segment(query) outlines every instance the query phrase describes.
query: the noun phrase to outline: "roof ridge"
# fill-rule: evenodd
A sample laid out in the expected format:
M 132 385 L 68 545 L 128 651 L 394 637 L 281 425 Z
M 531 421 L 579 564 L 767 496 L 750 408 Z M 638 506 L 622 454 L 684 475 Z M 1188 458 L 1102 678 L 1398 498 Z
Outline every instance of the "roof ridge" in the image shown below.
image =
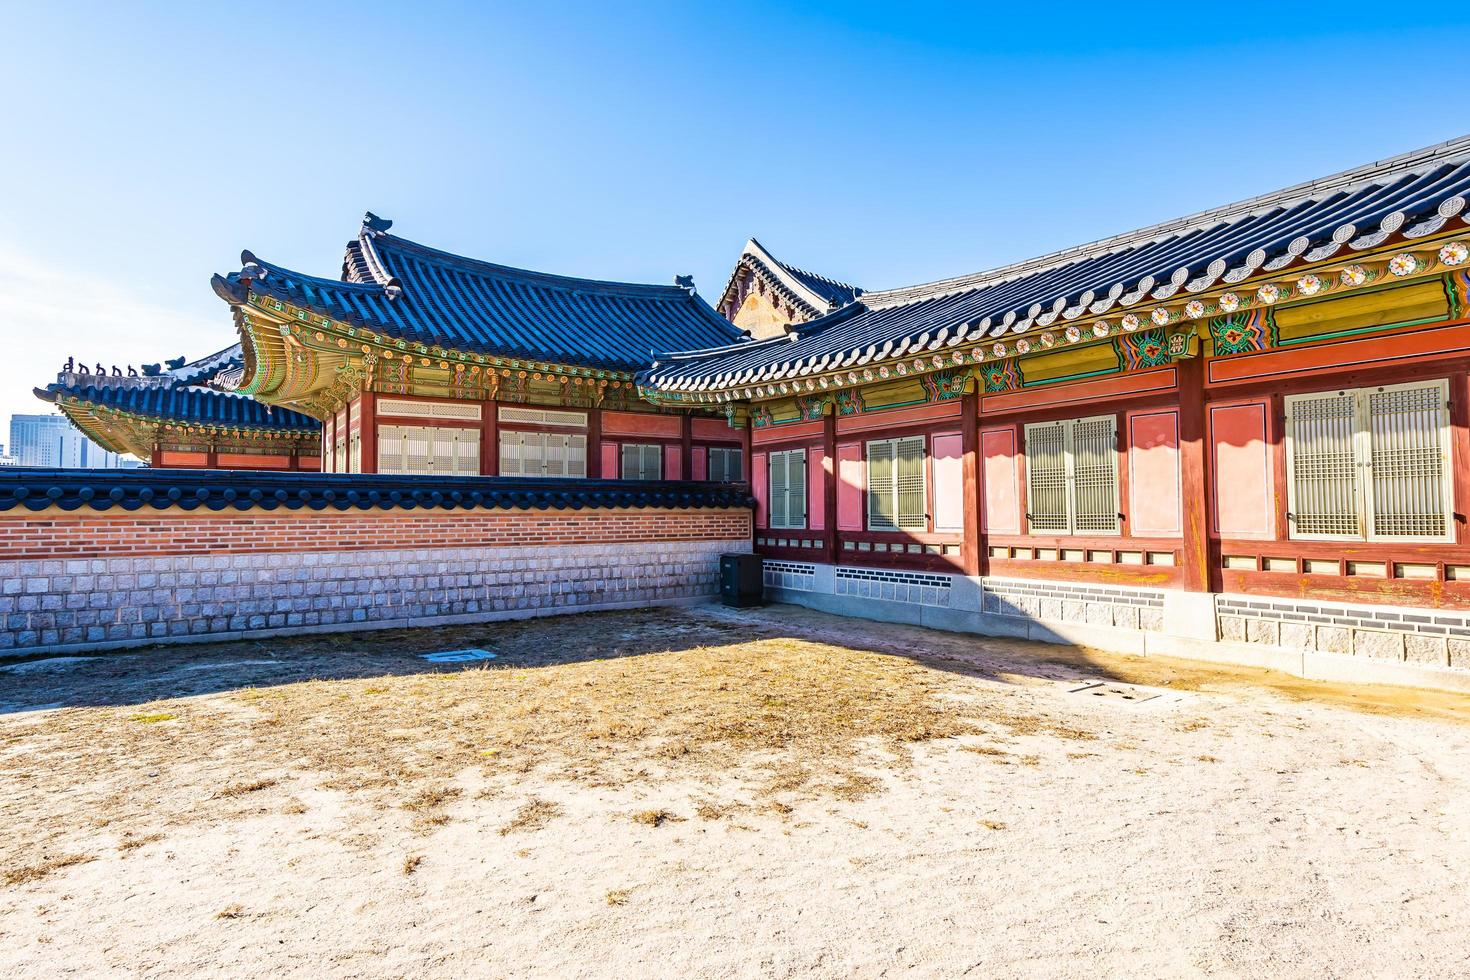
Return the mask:
M 365 233 L 363 237 L 372 240 L 371 248 L 375 251 L 379 243 L 386 243 L 405 251 L 413 252 L 449 265 L 455 265 L 504 277 L 528 279 L 544 285 L 572 290 L 592 290 L 619 293 L 652 293 L 651 299 L 678 300 L 695 295 L 687 288 L 672 284 L 666 285 L 580 278 L 503 265 L 450 252 L 383 232 Z
M 1353 185 L 1374 178 L 1412 171 L 1422 164 L 1445 164 L 1460 158 L 1470 158 L 1470 133 L 1440 143 L 1343 170 L 1336 173 L 1158 223 L 982 271 L 928 282 L 863 293 L 863 300 L 879 308 L 951 292 L 988 287 L 1016 277 L 1091 258 L 1167 236 L 1171 237 L 1231 218 L 1241 217 L 1309 197 L 1311 192 Z

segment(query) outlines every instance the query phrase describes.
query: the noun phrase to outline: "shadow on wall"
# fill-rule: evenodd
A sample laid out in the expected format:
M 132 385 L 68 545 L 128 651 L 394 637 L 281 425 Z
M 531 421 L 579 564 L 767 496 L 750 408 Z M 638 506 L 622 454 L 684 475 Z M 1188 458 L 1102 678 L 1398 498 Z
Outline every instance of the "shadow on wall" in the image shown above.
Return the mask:
M 1046 679 L 1115 678 L 1082 649 L 910 627 L 884 630 L 880 637 L 862 620 L 836 617 L 793 606 L 775 606 L 765 610 L 725 610 L 694 614 L 673 610 L 588 613 L 470 625 L 319 634 L 224 642 L 156 646 L 82 656 L 41 656 L 8 664 L 0 673 L 0 714 L 55 708 L 136 706 L 171 698 L 192 697 L 316 681 L 438 675 L 472 669 L 535 668 L 776 639 L 800 639 L 914 659 L 933 668 L 1004 683 L 1026 676 Z M 492 651 L 498 656 L 491 662 L 429 663 L 422 654 L 475 648 Z

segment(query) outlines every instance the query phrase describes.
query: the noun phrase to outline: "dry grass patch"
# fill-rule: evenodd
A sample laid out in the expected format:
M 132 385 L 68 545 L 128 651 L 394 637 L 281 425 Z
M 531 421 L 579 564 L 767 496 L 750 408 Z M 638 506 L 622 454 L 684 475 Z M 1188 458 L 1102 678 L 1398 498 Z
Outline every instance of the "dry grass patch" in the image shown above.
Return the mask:
M 250 781 L 230 784 L 219 791 L 216 795 L 222 797 L 236 797 L 260 791 L 276 785 L 279 781 L 274 778 L 265 778 Z
M 508 823 L 499 828 L 498 833 L 503 836 L 516 832 L 539 830 L 562 812 L 560 805 L 551 801 L 533 798 L 521 807 Z
M 67 854 L 45 859 L 36 863 L 9 869 L 4 872 L 3 880 L 6 885 L 11 886 L 24 884 L 39 880 L 59 870 L 95 860 L 94 856 L 82 854 Z
M 417 870 L 424 860 L 424 855 L 413 855 L 405 858 L 402 868 L 403 875 L 407 876 L 411 875 Z
M 605 901 L 608 906 L 622 906 L 626 904 L 630 896 L 629 890 L 625 889 L 616 889 L 608 891 L 605 895 Z
M 236 903 L 228 906 L 218 911 L 215 915 L 216 919 L 226 920 L 244 918 L 246 914 L 244 907 L 240 904 Z
M 531 777 L 609 788 L 671 780 L 731 780 L 722 792 L 754 794 L 757 810 L 775 793 L 790 802 L 833 795 L 848 800 L 879 790 L 863 771 L 904 765 L 907 745 L 969 733 L 1030 734 L 1089 737 L 1013 707 L 1002 697 L 953 699 L 956 666 L 941 669 L 909 658 L 810 639 L 772 635 L 780 624 L 748 625 L 664 610 L 578 615 L 546 620 L 295 638 L 272 646 L 281 659 L 263 686 L 205 690 L 203 698 L 157 700 L 171 663 L 200 657 L 199 651 L 157 652 L 146 665 L 118 663 L 110 677 L 68 679 L 82 698 L 93 683 L 138 694 L 132 706 L 58 709 L 24 730 L 0 731 L 0 779 L 50 801 L 46 807 L 22 810 L 10 832 L 20 841 L 68 831 L 101 811 L 131 821 L 176 826 L 219 820 L 224 801 L 266 789 L 269 781 L 228 782 L 230 773 L 310 771 L 314 786 L 416 814 L 420 831 L 443 824 L 454 783 L 473 771 L 477 782 L 500 794 Z M 433 666 L 416 659 L 419 651 L 475 646 L 497 649 L 501 659 L 483 667 Z M 533 829 L 555 815 L 549 806 L 533 806 L 506 826 L 506 833 Z M 208 651 L 222 660 L 258 655 L 223 646 Z M 66 758 L 65 768 L 47 768 L 37 760 Z M 220 672 L 187 675 L 218 684 Z M 299 801 L 287 800 L 284 812 L 301 813 Z
M 658 827 L 671 822 L 683 822 L 685 818 L 664 809 L 651 809 L 635 812 L 632 816 L 633 821 L 647 826 Z

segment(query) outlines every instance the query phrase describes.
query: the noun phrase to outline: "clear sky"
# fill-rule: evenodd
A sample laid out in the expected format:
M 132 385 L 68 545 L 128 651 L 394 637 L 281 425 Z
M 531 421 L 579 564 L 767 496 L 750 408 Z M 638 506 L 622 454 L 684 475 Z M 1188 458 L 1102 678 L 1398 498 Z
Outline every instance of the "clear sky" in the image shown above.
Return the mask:
M 381 3 L 88 4 L 0 0 L 6 45 L 0 68 L 0 417 L 44 408 L 31 394 L 70 355 L 111 364 L 208 354 L 235 339 L 227 310 L 208 288 L 209 274 L 237 269 L 241 248 L 303 271 L 333 276 L 364 209 L 392 218 L 402 236 L 492 261 L 573 275 L 653 282 L 692 272 L 703 296 L 715 300 L 745 239 L 753 234 L 784 260 L 871 288 L 964 274 L 1180 215 L 1470 132 L 1463 62 L 1470 7 L 1373 3 L 1208 5 L 825 3 L 507 4 Z

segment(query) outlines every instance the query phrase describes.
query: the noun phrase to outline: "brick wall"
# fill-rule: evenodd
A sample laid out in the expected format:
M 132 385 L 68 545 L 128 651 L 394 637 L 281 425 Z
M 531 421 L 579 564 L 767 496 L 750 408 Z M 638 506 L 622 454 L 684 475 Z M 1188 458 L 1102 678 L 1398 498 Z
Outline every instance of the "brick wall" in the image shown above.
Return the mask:
M 750 513 L 744 509 L 613 509 L 576 511 L 528 510 L 210 515 L 165 511 L 137 517 L 45 511 L 0 516 L 0 654 L 124 646 L 181 638 L 228 638 L 244 634 L 413 625 L 707 600 L 718 592 L 718 555 L 750 548 Z

